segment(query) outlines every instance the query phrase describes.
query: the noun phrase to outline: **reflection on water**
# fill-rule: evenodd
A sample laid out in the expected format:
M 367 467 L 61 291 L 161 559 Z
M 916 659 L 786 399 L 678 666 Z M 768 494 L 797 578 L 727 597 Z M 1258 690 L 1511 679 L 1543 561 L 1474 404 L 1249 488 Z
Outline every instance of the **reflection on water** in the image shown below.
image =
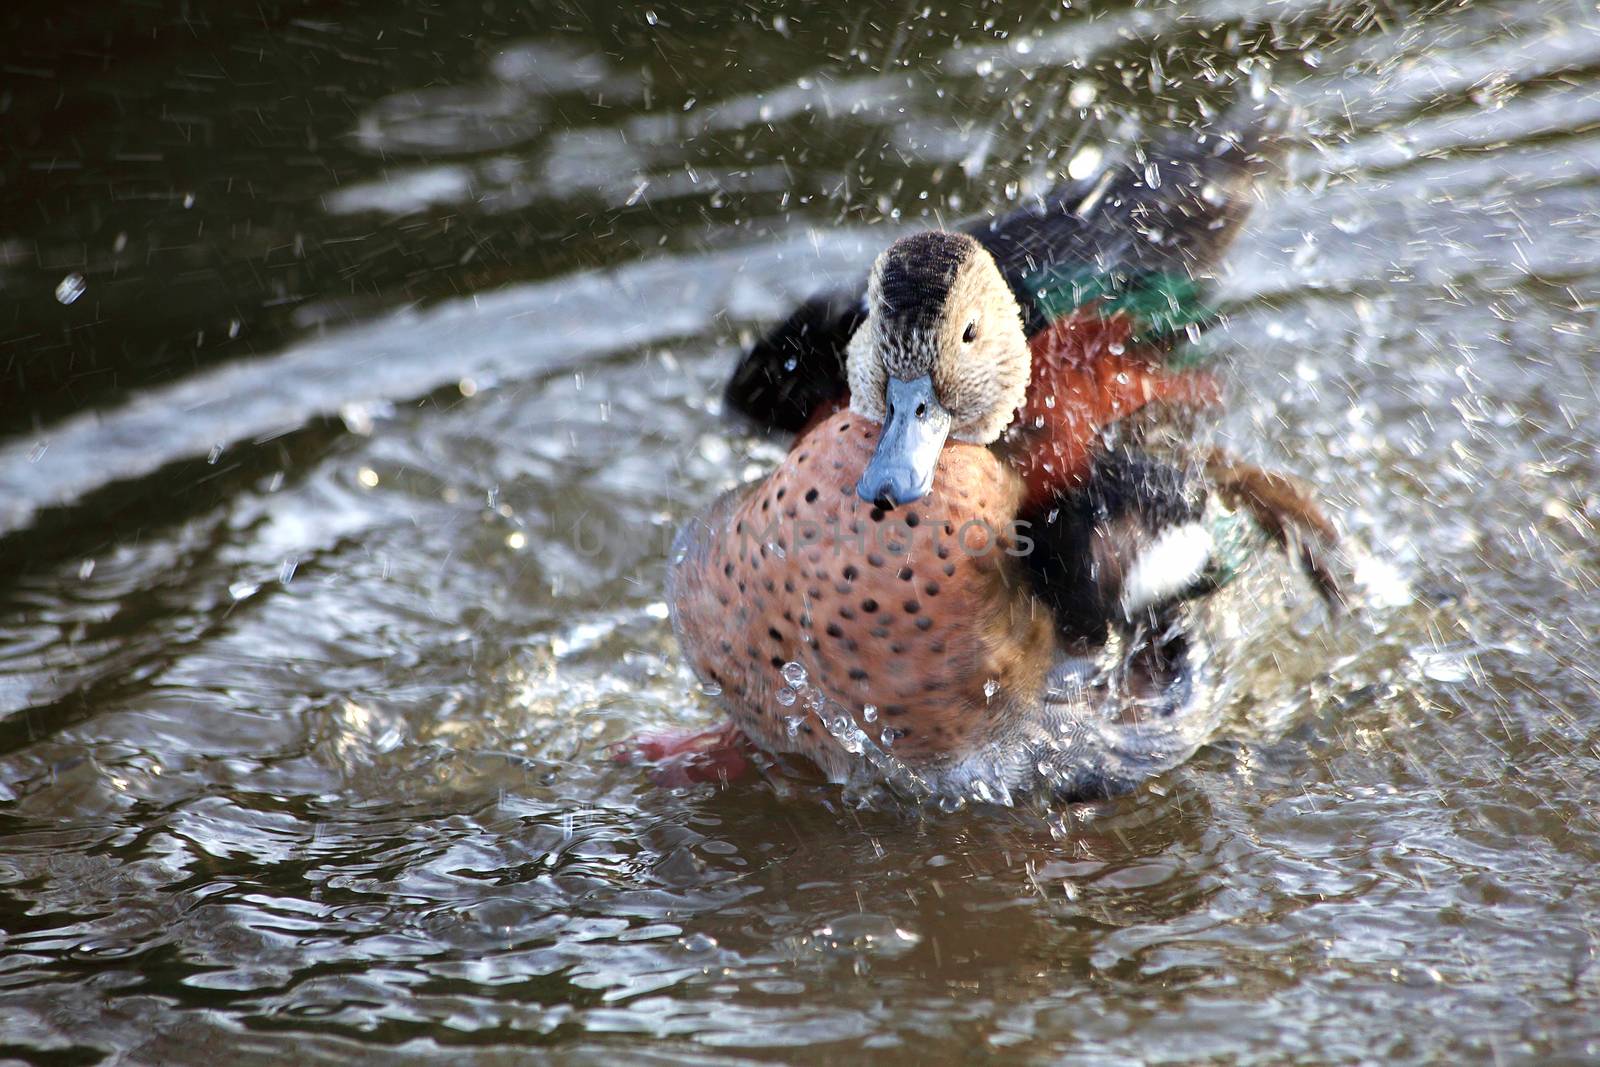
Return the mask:
M 1365 6 L 1202 4 L 999 11 L 621 9 L 607 13 L 397 2 L 354 5 L 337 20 L 195 8 L 181 27 L 128 8 L 66 25 L 25 4 L 0 14 L 8 51 L 0 163 L 0 415 L 0 1048 L 33 1061 L 406 1058 L 827 1059 L 870 1051 L 887 1059 L 1577 1059 L 1600 1057 L 1594 785 L 1600 759 L 1595 335 L 1600 34 L 1592 7 L 1532 2 L 1417 12 Z M 712 399 L 739 343 L 812 285 L 858 271 L 887 232 L 1000 205 L 1128 140 L 1134 121 L 1188 121 L 1221 99 L 1214 73 L 1269 80 L 1304 109 L 1304 143 L 1237 250 L 1222 345 L 1240 372 L 1230 437 L 1326 487 L 1343 523 L 1366 547 L 1363 611 L 1331 628 L 1302 600 L 1276 635 L 1244 614 L 1224 735 L 1183 768 L 1118 801 L 1052 813 L 972 810 L 932 817 L 790 778 L 724 793 L 659 790 L 605 756 L 611 740 L 714 715 L 681 667 L 661 603 L 665 536 L 682 517 L 777 454 L 721 424 Z

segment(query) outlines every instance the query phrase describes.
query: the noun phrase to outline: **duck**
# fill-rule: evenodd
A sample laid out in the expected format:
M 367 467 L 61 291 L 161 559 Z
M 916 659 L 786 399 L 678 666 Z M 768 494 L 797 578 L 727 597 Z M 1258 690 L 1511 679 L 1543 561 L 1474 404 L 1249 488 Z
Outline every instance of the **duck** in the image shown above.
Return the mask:
M 1208 284 L 1253 203 L 1255 183 L 1276 157 L 1282 113 L 1248 100 L 1199 131 L 1171 135 L 999 217 L 896 237 L 876 259 L 863 283 L 814 295 L 745 354 L 724 388 L 725 409 L 765 432 L 794 434 L 784 458 L 766 477 L 727 492 L 681 527 L 669 557 L 667 584 L 670 619 L 687 664 L 729 716 L 717 730 L 644 738 L 633 752 L 675 781 L 730 781 L 759 761 L 804 761 L 834 782 L 889 778 L 933 796 L 1009 802 L 1034 794 L 1070 801 L 1118 794 L 1186 759 L 1215 730 L 1218 700 L 1210 643 L 1195 609 L 1272 547 L 1293 559 L 1331 606 L 1342 601 L 1329 561 L 1339 535 L 1306 483 L 1199 442 L 1198 427 L 1221 408 L 1222 391 L 1202 345 L 1216 319 Z

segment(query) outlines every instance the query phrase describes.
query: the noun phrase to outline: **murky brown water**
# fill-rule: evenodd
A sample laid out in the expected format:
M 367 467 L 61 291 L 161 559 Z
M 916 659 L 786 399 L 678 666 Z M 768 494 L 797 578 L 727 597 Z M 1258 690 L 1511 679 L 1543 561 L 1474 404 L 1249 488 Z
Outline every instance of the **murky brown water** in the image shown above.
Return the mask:
M 434 2 L 113 8 L 73 19 L 29 0 L 0 13 L 0 1054 L 31 1062 L 705 1061 L 1118 1062 L 1600 1060 L 1600 653 L 1597 309 L 1600 305 L 1600 13 L 1560 0 L 1453 7 L 1191 4 L 651 8 Z M 712 707 L 681 670 L 661 599 L 666 542 L 674 523 L 776 454 L 720 424 L 712 400 L 740 342 L 819 282 L 856 269 L 893 228 L 998 206 L 1141 121 L 1190 121 L 1213 70 L 1266 76 L 1309 111 L 1305 143 L 1236 251 L 1222 345 L 1240 372 L 1228 430 L 1247 451 L 1316 479 L 1371 557 L 1363 612 L 1332 627 L 1302 594 L 1281 633 L 1238 657 L 1227 729 L 1193 761 L 1130 797 L 1055 815 L 975 809 L 935 817 L 869 805 L 819 785 L 669 793 L 605 759 L 605 744 L 643 729 L 711 721 Z

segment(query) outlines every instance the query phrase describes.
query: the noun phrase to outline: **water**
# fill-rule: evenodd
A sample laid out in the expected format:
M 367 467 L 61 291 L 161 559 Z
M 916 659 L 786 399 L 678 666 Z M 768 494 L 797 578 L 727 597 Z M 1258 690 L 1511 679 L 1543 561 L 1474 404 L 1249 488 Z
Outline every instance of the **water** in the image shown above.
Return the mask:
M 561 1062 L 830 1060 L 872 1052 L 890 1062 L 1359 1059 L 1569 1061 L 1600 1058 L 1600 821 L 1597 373 L 1600 16 L 1564 1 L 1447 7 L 1230 3 L 935 9 L 901 5 L 612 9 L 440 1 L 315 8 L 191 4 L 180 13 L 116 7 L 71 20 L 31 1 L 0 12 L 0 432 L 0 1051 L 28 1062 L 498 1061 L 535 1052 Z M 660 597 L 674 523 L 776 454 L 720 424 L 712 398 L 738 344 L 810 287 L 857 270 L 889 231 L 1002 205 L 1150 123 L 1194 119 L 1213 71 L 1276 85 L 1306 109 L 1306 140 L 1234 254 L 1222 346 L 1239 371 L 1230 432 L 1249 451 L 1315 479 L 1369 554 L 1361 613 L 1330 628 L 1304 598 L 1282 633 L 1239 659 L 1225 731 L 1192 761 L 1127 798 L 1049 815 L 981 807 L 926 814 L 789 778 L 727 792 L 662 790 L 606 758 L 607 744 L 645 729 L 711 723 L 713 702 L 681 672 Z

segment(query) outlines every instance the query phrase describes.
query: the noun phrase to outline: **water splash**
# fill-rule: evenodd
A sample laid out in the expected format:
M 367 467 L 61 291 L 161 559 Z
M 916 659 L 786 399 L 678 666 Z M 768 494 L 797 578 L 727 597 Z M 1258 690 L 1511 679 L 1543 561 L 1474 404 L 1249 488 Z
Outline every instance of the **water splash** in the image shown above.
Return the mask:
M 81 273 L 73 272 L 62 278 L 55 289 L 55 298 L 61 305 L 71 305 L 84 295 L 87 290 L 87 281 Z

